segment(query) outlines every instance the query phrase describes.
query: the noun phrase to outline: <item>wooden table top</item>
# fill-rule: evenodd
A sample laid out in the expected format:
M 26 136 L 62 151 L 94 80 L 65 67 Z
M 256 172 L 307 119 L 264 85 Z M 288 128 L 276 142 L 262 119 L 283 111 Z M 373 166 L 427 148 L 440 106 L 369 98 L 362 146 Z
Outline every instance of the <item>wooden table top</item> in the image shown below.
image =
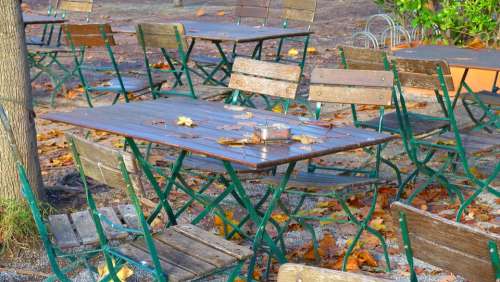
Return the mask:
M 373 131 L 348 127 L 334 128 L 330 129 L 312 125 L 306 124 L 297 117 L 287 116 L 267 111 L 183 98 L 169 98 L 94 108 L 82 108 L 66 113 L 52 113 L 41 116 L 45 119 L 108 132 L 132 138 L 169 146 L 247 166 L 256 169 L 266 168 L 295 161 L 305 160 L 316 157 L 382 143 L 392 139 L 390 135 L 377 133 Z M 222 145 L 218 142 L 220 138 L 229 138 L 240 139 L 252 135 L 255 125 L 281 123 L 290 126 L 293 135 L 305 135 L 315 138 L 319 143 L 307 145 L 294 141 L 253 145 L 235 146 Z M 186 116 L 192 119 L 196 125 L 195 127 L 177 126 L 177 120 L 179 116 Z
M 66 22 L 66 20 L 59 17 L 48 16 L 40 15 L 28 15 L 23 13 L 23 19 L 24 25 L 45 24 L 55 24 L 62 23 Z
M 447 46 L 438 46 L 431 45 L 427 46 L 421 46 L 416 48 L 402 49 L 394 52 L 395 56 L 412 59 L 442 59 L 447 61 L 450 66 L 468 68 L 500 71 L 500 50 L 490 49 L 478 49 L 462 48 Z
M 288 37 L 303 36 L 314 33 L 306 29 L 287 28 L 289 29 L 264 26 L 250 26 L 242 24 L 238 25 L 234 23 L 222 23 L 198 21 L 186 21 L 182 20 L 177 22 L 184 24 L 187 37 L 213 41 L 242 43 L 243 42 L 251 42 Z M 135 33 L 135 26 L 123 26 L 112 29 L 116 32 L 123 33 Z

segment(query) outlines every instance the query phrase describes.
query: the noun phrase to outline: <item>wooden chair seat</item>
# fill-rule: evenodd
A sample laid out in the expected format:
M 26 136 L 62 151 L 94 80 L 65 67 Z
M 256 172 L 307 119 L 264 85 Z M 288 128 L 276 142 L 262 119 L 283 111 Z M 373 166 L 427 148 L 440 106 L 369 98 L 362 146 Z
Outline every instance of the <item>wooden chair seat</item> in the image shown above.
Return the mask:
M 225 174 L 226 171 L 221 161 L 217 159 L 196 155 L 191 155 L 184 158 L 183 164 L 183 168 L 188 169 L 196 170 L 204 172 L 210 172 L 220 174 Z M 237 173 L 241 174 L 260 173 L 268 170 L 256 170 L 242 165 L 236 164 L 232 164 L 233 168 Z M 176 158 L 170 156 L 165 159 L 170 162 L 175 162 Z
M 67 214 L 62 214 L 52 215 L 48 217 L 49 229 L 54 237 L 56 245 L 62 249 L 73 248 L 83 246 L 93 246 L 98 245 L 99 241 L 95 225 L 88 210 Z M 114 208 L 110 207 L 105 207 L 98 209 L 100 213 L 106 216 L 113 224 L 120 225 L 130 228 L 139 228 L 138 219 L 132 205 L 120 205 Z M 120 230 L 114 229 L 108 224 L 103 221 L 103 225 L 106 234 L 109 239 L 114 240 L 124 239 L 128 237 L 128 233 Z
M 319 192 L 323 191 L 327 192 L 336 191 L 341 191 L 345 189 L 350 189 L 363 187 L 372 184 L 380 183 L 382 180 L 375 178 L 371 178 L 352 176 L 346 176 L 329 174 L 301 172 L 296 175 L 292 175 L 289 180 L 287 187 L 288 190 L 298 190 L 310 192 Z M 282 176 L 270 176 L 262 179 L 262 183 L 278 185 L 282 179 Z
M 194 87 L 195 89 L 197 98 L 201 99 L 206 100 L 217 98 L 224 98 L 230 95 L 232 90 L 226 87 L 222 86 L 200 85 L 195 85 Z M 174 88 L 178 91 L 184 91 L 187 93 L 191 92 L 190 91 L 187 85 L 183 86 Z
M 417 136 L 429 133 L 449 126 L 449 123 L 446 121 L 436 121 L 434 120 L 430 121 L 418 115 L 412 115 L 410 112 L 409 117 L 413 132 Z M 382 127 L 383 131 L 394 132 L 392 133 L 400 132 L 400 125 L 396 111 L 392 113 L 384 114 Z M 361 126 L 374 129 L 378 129 L 379 118 L 375 118 L 370 120 L 361 122 L 360 123 Z
M 154 242 L 164 272 L 167 273 L 169 281 L 183 281 L 199 279 L 219 269 L 228 267 L 253 255 L 253 252 L 248 248 L 240 246 L 190 224 L 171 226 L 162 233 L 154 235 Z M 144 240 L 141 238 L 136 241 L 120 246 L 119 250 L 125 255 L 138 262 L 146 263 L 147 265 L 152 266 L 149 250 Z
M 490 151 L 499 147 L 500 145 L 500 136 L 494 133 L 490 134 L 485 132 L 471 132 L 469 133 L 464 133 L 460 134 L 462 140 L 462 144 L 467 154 L 473 154 L 477 153 Z M 451 132 L 447 132 L 443 134 L 438 136 L 433 136 L 425 140 L 426 142 L 430 142 L 434 144 L 438 144 L 452 146 L 456 146 L 455 135 Z
M 475 101 L 474 95 L 475 96 L 477 96 L 484 103 L 488 105 L 499 106 L 500 106 L 500 96 L 499 94 L 495 94 L 489 91 L 483 91 L 473 94 L 467 93 L 464 95 L 464 99 L 467 100 L 471 101 Z

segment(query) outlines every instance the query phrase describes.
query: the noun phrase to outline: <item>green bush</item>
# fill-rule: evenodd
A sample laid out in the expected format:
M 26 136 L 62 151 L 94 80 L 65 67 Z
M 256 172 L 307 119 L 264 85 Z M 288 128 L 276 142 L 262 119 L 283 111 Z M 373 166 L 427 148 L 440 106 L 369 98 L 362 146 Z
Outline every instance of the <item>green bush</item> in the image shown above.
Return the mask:
M 433 41 L 439 41 L 445 44 L 456 45 L 464 45 L 475 39 L 481 39 L 481 41 L 489 45 L 498 47 L 500 42 L 500 0 L 445 0 L 441 1 L 435 0 L 375 0 L 376 3 L 380 5 L 388 12 L 392 12 L 398 22 L 404 26 L 411 26 L 415 28 L 422 28 L 426 39 Z

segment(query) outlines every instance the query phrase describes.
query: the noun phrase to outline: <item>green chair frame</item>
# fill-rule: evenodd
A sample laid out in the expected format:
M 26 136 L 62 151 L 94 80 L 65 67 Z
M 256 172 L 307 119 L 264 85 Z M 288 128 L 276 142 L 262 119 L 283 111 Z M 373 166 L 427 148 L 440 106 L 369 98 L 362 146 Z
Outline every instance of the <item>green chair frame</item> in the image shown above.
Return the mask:
M 461 204 L 456 215 L 456 221 L 460 222 L 462 215 L 465 210 L 483 191 L 487 191 L 500 198 L 500 192 L 489 185 L 496 177 L 500 171 L 500 162 L 498 162 L 490 175 L 485 179 L 480 179 L 472 172 L 470 163 L 473 159 L 467 153 L 463 145 L 463 142 L 454 111 L 453 103 L 449 95 L 448 88 L 450 84 L 450 74 L 446 78 L 443 69 L 448 69 L 447 63 L 443 61 L 432 61 L 404 60 L 403 66 L 413 65 L 415 69 L 433 64 L 436 78 L 435 91 L 437 95 L 442 94 L 446 111 L 444 117 L 435 117 L 434 120 L 445 120 L 449 122 L 450 126 L 450 131 L 455 138 L 455 144 L 442 144 L 429 142 L 424 139 L 418 139 L 414 136 L 411 125 L 408 118 L 408 111 L 402 89 L 399 73 L 402 69 L 398 69 L 397 63 L 401 63 L 401 59 L 397 59 L 393 61 L 393 70 L 397 87 L 397 94 L 396 109 L 402 126 L 401 131 L 402 140 L 409 157 L 416 167 L 417 174 L 426 176 L 427 180 L 416 188 L 405 202 L 410 203 L 415 199 L 415 197 L 433 182 L 437 181 L 444 186 L 452 197 L 458 196 Z M 463 194 L 459 187 L 448 180 L 452 178 L 456 179 L 461 177 L 456 174 L 456 166 L 453 162 L 459 163 L 463 168 L 465 175 L 462 179 L 469 180 L 471 185 L 462 184 L 460 185 L 467 188 L 474 189 L 474 193 L 466 200 Z M 439 151 L 447 152 L 447 156 L 438 169 L 433 169 L 428 164 Z M 446 169 L 451 169 L 451 174 L 446 173 Z M 419 153 L 426 152 L 423 156 Z M 432 69 L 427 71 L 430 73 Z
M 54 274 L 43 280 L 47 282 L 58 281 L 68 282 L 72 281 L 67 277 L 68 273 L 73 271 L 79 267 L 83 266 L 90 271 L 97 273 L 96 268 L 89 263 L 90 260 L 104 251 L 99 248 L 95 248 L 76 252 L 67 252 L 63 251 L 52 243 L 44 218 L 37 202 L 36 197 L 27 178 L 26 171 L 22 163 L 20 154 L 13 135 L 13 132 L 3 107 L 0 104 L 0 120 L 3 126 L 7 138 L 10 145 L 11 152 L 16 162 L 16 166 L 21 184 L 21 191 L 30 209 L 40 237 L 48 258 L 51 269 Z M 68 262 L 65 266 L 59 265 L 58 258 Z

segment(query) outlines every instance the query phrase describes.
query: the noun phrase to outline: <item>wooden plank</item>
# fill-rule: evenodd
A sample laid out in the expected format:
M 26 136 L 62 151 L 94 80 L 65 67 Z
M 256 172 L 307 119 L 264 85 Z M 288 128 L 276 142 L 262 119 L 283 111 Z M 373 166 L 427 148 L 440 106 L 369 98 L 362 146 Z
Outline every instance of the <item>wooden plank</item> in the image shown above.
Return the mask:
M 259 77 L 249 76 L 237 73 L 232 73 L 229 85 L 230 88 L 248 92 L 266 95 L 291 99 L 295 99 L 298 87 L 298 83 L 268 79 Z
M 241 6 L 237 6 L 235 10 L 235 15 L 236 17 L 249 18 L 260 18 L 264 19 L 267 18 L 269 9 L 266 7 L 259 7 Z
M 178 250 L 198 259 L 214 265 L 218 267 L 224 267 L 232 264 L 236 262 L 236 258 L 211 246 L 187 236 L 171 228 L 166 230 L 161 234 L 155 237 L 155 239 Z M 202 238 L 207 232 L 204 232 L 197 235 Z
M 348 61 L 350 60 L 360 62 L 378 63 L 383 65 L 385 56 L 386 57 L 387 53 L 386 51 L 367 48 L 354 47 L 352 46 L 338 45 L 337 48 L 343 51 L 345 57 Z
M 294 82 L 298 82 L 300 79 L 300 67 L 296 65 L 290 65 L 272 62 L 268 62 L 241 57 L 237 57 L 232 68 L 232 72 L 256 76 L 273 79 Z
M 239 6 L 246 6 L 263 7 L 269 7 L 270 3 L 270 0 L 238 0 L 236 5 Z
M 392 92 L 390 88 L 374 87 L 356 87 L 356 88 L 344 86 L 310 85 L 309 100 L 313 101 L 349 104 L 376 105 L 385 106 L 390 106 L 392 103 Z
M 277 280 L 278 282 L 282 282 L 301 281 L 306 282 L 310 281 L 321 282 L 346 282 L 344 281 L 353 282 L 379 282 L 390 281 L 388 280 L 382 279 L 375 277 L 359 274 L 351 273 L 316 267 L 297 264 L 287 263 L 280 267 Z
M 290 20 L 301 21 L 306 22 L 313 23 L 315 18 L 315 11 L 298 10 L 294 9 L 284 9 L 283 12 L 282 18 Z
M 182 252 L 160 241 L 155 239 L 154 242 L 159 257 L 163 260 L 176 266 L 196 274 L 196 276 L 201 276 L 212 271 L 216 269 L 216 266 L 210 263 L 205 262 L 194 257 L 187 253 Z M 143 239 L 131 243 L 132 245 L 143 250 L 144 251 L 149 253 L 148 249 Z
M 357 70 L 341 69 L 315 68 L 311 75 L 311 83 L 314 84 L 340 85 L 349 86 L 383 87 L 391 88 L 393 86 L 394 76 L 392 72 L 388 71 Z
M 419 73 L 415 73 L 399 72 L 398 75 L 402 86 L 407 87 L 411 87 L 428 89 L 433 90 L 436 88 L 441 90 L 441 86 L 437 75 L 430 75 Z M 448 76 L 444 76 L 445 83 L 449 91 L 453 91 L 454 89 L 453 79 L 451 75 L 446 75 Z
M 127 237 L 128 233 L 121 230 L 118 230 L 112 227 L 102 220 L 101 221 L 103 226 L 105 230 L 106 236 L 110 239 L 122 239 Z M 108 219 L 114 224 L 118 226 L 122 226 L 123 225 L 113 209 L 114 208 L 108 207 L 103 207 L 98 209 L 99 213 L 100 213 Z
M 160 259 L 160 263 L 163 270 L 165 272 L 168 274 L 169 281 L 186 281 L 195 278 L 195 273 L 190 272 L 178 266 L 172 264 L 167 261 Z M 152 261 L 149 252 L 147 252 L 130 244 L 126 244 L 119 247 L 120 252 L 136 261 L 140 263 L 145 262 L 148 266 L 153 267 Z
M 317 0 L 283 0 L 282 3 L 283 8 L 290 9 L 302 10 L 315 11 L 317 4 Z
M 182 233 L 186 236 L 199 241 L 232 256 L 237 258 L 239 260 L 243 260 L 253 255 L 253 253 L 250 249 L 236 244 L 221 237 L 215 235 L 209 232 L 203 230 L 193 225 L 189 224 L 183 224 L 181 225 L 176 225 L 171 228 L 181 233 Z M 200 236 L 201 233 L 204 236 Z
M 401 72 L 420 73 L 430 75 L 437 75 L 437 66 L 441 67 L 444 75 L 451 75 L 450 69 L 447 62 L 443 60 L 430 60 L 410 59 L 406 59 L 395 57 L 394 60 L 396 64 L 396 69 Z
M 347 187 L 351 188 L 356 187 L 364 186 L 370 189 L 368 185 L 380 182 L 380 180 L 373 178 L 350 176 L 346 176 L 327 174 L 300 172 L 299 174 L 290 177 L 287 187 L 292 188 L 296 188 L 310 190 L 326 189 L 330 190 L 339 189 Z M 270 184 L 279 184 L 283 176 L 271 176 L 263 178 L 262 182 Z
M 382 63 L 375 63 L 367 61 L 347 60 L 346 59 L 347 68 L 350 69 L 366 70 L 370 70 L 385 71 L 385 65 Z
M 476 101 L 476 98 L 473 96 L 476 96 L 484 103 L 488 105 L 500 106 L 500 95 L 487 91 L 482 91 L 480 92 L 472 94 L 468 93 L 466 93 L 463 98 L 469 101 Z
M 129 229 L 130 228 L 140 229 L 139 219 L 135 211 L 135 209 L 133 206 L 128 204 L 126 205 L 121 204 L 123 205 L 118 205 L 117 208 L 123 220 Z
M 155 48 L 178 49 L 178 43 L 176 38 L 175 27 L 182 38 L 181 43 L 183 48 L 186 49 L 188 45 L 184 37 L 185 33 L 185 29 L 183 25 L 179 23 L 160 24 L 144 23 L 139 23 L 136 27 L 136 34 L 140 43 L 141 41 L 139 29 L 142 29 L 143 37 L 145 46 Z
M 494 275 L 489 256 L 487 241 L 492 240 L 500 245 L 500 235 L 492 233 L 488 233 L 472 227 L 452 221 L 398 202 L 394 202 L 391 206 L 393 217 L 399 227 L 399 213 L 403 211 L 406 215 L 412 248 L 415 257 L 423 260 L 431 264 L 444 268 L 473 281 L 494 281 Z
M 95 225 L 88 210 L 77 212 L 71 214 L 71 218 L 73 223 L 76 228 L 78 234 L 84 245 L 93 245 L 98 243 L 99 241 Z
M 76 1 L 63 0 L 59 1 L 58 9 L 64 11 L 82 12 L 86 12 L 88 13 L 92 12 L 93 5 L 92 0 L 82 1 Z
M 79 241 L 76 235 L 67 215 L 65 214 L 59 214 L 57 215 L 50 215 L 48 218 L 51 233 L 54 235 L 57 244 L 61 249 L 76 247 L 80 245 Z
M 65 24 L 61 26 L 63 26 L 63 30 L 70 33 L 74 36 L 79 35 L 101 35 L 101 27 L 105 33 L 109 34 L 113 33 L 112 29 L 110 25 L 111 24 Z

